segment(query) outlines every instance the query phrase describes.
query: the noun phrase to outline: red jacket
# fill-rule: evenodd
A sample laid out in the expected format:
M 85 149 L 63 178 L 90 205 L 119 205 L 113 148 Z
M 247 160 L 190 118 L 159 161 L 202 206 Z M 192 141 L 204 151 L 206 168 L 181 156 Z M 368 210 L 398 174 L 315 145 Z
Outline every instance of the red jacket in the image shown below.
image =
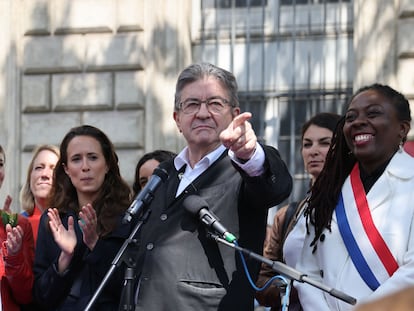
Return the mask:
M 43 212 L 35 205 L 33 211 L 33 212 L 31 215 L 26 212 L 27 211 L 22 212 L 22 215 L 26 217 L 29 221 L 31 225 L 34 239 L 34 245 L 36 246 L 37 237 L 38 233 L 38 229 L 40 220 L 40 218 Z
M 0 256 L 1 296 L 2 307 L 4 311 L 19 311 L 20 309 L 19 305 L 30 303 L 32 299 L 33 274 L 34 250 L 34 243 L 32 229 L 28 220 L 23 215 L 18 215 L 18 225 L 20 225 L 24 232 L 22 248 L 20 252 L 13 256 L 8 256 L 6 245 L 5 246 L 6 234 L 5 227 L 0 219 L 0 239 L 1 245 L 0 249 L 2 256 Z

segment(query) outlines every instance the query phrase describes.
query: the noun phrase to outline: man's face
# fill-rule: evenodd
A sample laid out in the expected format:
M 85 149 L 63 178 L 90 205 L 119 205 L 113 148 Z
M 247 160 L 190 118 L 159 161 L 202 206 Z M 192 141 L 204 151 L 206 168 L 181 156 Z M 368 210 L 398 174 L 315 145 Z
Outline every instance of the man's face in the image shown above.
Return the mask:
M 196 148 L 203 150 L 207 153 L 217 148 L 220 144 L 219 134 L 226 129 L 235 116 L 240 113 L 239 107 L 233 108 L 229 104 L 225 104 L 223 110 L 219 112 L 211 112 L 204 102 L 199 108 L 199 110 L 191 114 L 187 114 L 181 109 L 173 113 L 177 126 L 184 136 L 190 149 Z M 181 103 L 191 100 L 200 101 L 202 102 L 213 98 L 220 98 L 230 102 L 228 91 L 224 88 L 218 80 L 213 77 L 207 77 L 186 85 L 181 92 Z

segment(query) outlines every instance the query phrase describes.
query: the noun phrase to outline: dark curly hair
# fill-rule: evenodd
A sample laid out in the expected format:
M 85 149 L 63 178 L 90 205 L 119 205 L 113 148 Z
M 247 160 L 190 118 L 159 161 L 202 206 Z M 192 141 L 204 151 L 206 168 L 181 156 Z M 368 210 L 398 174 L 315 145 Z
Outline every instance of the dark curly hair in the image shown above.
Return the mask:
M 65 172 L 64 167 L 68 160 L 67 149 L 70 142 L 74 137 L 81 136 L 88 136 L 97 140 L 101 147 L 108 169 L 107 173 L 98 195 L 95 201 L 91 203 L 97 214 L 97 227 L 99 236 L 104 236 L 111 232 L 117 224 L 118 217 L 124 213 L 129 206 L 130 198 L 130 189 L 128 185 L 121 176 L 118 164 L 118 158 L 116 154 L 114 146 L 107 136 L 98 128 L 88 125 L 81 126 L 72 128 L 63 139 L 60 145 L 60 157 L 56 165 L 54 173 L 54 183 L 51 192 L 48 206 L 57 208 L 61 212 L 66 212 L 71 210 L 78 214 L 80 210 L 76 188 L 73 185 L 69 177 Z

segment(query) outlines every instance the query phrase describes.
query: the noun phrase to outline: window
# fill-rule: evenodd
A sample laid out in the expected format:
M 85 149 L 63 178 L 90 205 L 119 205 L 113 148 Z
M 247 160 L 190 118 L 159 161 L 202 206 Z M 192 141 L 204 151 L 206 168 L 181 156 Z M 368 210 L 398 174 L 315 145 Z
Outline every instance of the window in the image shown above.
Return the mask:
M 309 176 L 304 169 L 300 151 L 301 143 L 301 125 L 317 112 L 331 112 L 342 113 L 344 104 L 351 95 L 353 82 L 353 6 L 351 0 L 279 0 L 275 1 L 253 0 L 200 0 L 200 5 L 193 6 L 195 17 L 193 23 L 193 48 L 192 53 L 193 61 L 207 61 L 233 72 L 237 78 L 239 89 L 239 98 L 241 111 L 249 111 L 254 115 L 250 121 L 260 142 L 277 147 L 294 179 L 294 189 L 288 201 L 301 200 L 309 187 Z
M 305 171 L 301 154 L 301 129 L 303 124 L 314 115 L 321 112 L 329 112 L 343 114 L 344 107 L 351 95 L 352 89 L 346 89 L 344 90 L 338 90 L 330 92 L 322 90 L 308 91 L 304 91 L 300 94 L 282 98 L 279 99 L 280 110 L 284 112 L 281 116 L 280 125 L 280 132 L 278 148 L 292 175 L 294 182 L 292 197 L 296 200 L 304 197 L 309 187 L 310 177 Z
M 311 4 L 315 4 L 334 3 L 349 2 L 352 0 L 280 0 L 280 4 L 283 5 L 296 5 Z
M 266 97 L 266 95 L 251 95 L 247 92 L 243 92 L 239 93 L 240 108 L 242 112 L 247 111 L 251 112 L 253 116 L 250 122 L 260 143 L 273 145 L 278 148 L 281 155 L 293 177 L 294 183 L 293 191 L 291 196 L 293 200 L 298 200 L 304 197 L 309 188 L 310 177 L 305 171 L 301 154 L 301 133 L 302 125 L 315 114 L 322 112 L 330 112 L 342 114 L 345 105 L 350 97 L 352 92 L 351 88 L 340 90 L 303 90 L 294 94 L 286 94 L 275 97 L 270 95 Z M 278 124 L 279 130 L 276 144 L 271 141 L 274 137 L 266 137 L 266 128 L 272 125 L 266 123 L 266 109 L 270 109 L 277 114 L 273 117 L 278 119 Z
M 223 9 L 232 8 L 232 1 L 236 2 L 234 4 L 236 8 L 254 7 L 258 7 L 267 6 L 267 0 L 205 0 L 206 1 L 202 1 L 202 5 L 206 8 L 219 8 Z
M 265 130 L 264 113 L 266 106 L 266 99 L 262 96 L 251 97 L 246 94 L 239 94 L 239 99 L 241 112 L 247 111 L 252 113 L 252 117 L 249 122 L 251 123 L 253 128 L 260 143 L 265 143 L 265 136 L 264 132 Z

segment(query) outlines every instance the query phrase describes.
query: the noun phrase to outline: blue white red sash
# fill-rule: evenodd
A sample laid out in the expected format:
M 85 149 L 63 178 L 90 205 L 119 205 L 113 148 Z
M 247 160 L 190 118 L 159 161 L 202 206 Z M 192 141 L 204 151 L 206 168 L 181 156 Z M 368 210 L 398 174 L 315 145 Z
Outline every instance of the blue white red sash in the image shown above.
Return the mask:
M 366 197 L 365 191 L 360 178 L 359 166 L 356 164 L 351 173 L 344 183 L 338 203 L 335 210 L 339 228 L 342 238 L 350 256 L 355 266 L 365 283 L 374 291 L 379 285 L 390 277 L 398 269 L 398 264 L 392 254 L 375 225 L 373 221 Z

